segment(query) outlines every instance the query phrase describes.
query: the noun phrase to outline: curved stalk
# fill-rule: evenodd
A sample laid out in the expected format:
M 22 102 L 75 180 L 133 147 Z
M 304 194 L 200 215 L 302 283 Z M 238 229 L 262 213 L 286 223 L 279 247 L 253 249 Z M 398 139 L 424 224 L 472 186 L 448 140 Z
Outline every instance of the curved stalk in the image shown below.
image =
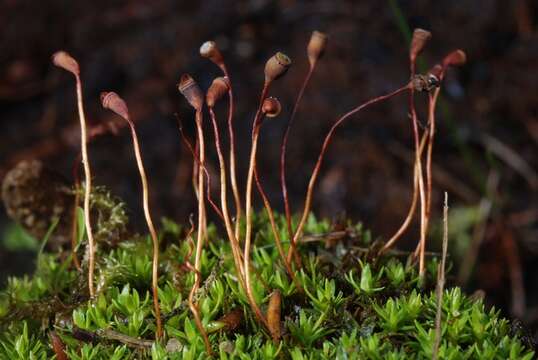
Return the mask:
M 250 305 L 256 316 L 264 325 L 267 329 L 268 326 L 267 320 L 258 306 L 254 297 L 250 281 L 250 257 L 252 230 L 252 189 L 256 159 L 257 145 L 258 138 L 262 113 L 261 109 L 268 92 L 269 84 L 265 82 L 260 99 L 260 103 L 253 122 L 252 141 L 251 150 L 249 160 L 249 166 L 245 197 L 246 227 L 243 258 L 244 263 L 243 265 L 245 276 L 245 289 Z
M 184 133 L 181 120 L 178 119 L 179 125 L 179 129 L 181 137 L 184 143 L 187 147 L 191 154 L 193 158 L 193 187 L 194 187 L 197 201 L 198 201 L 197 176 L 199 166 L 204 171 L 206 178 L 206 190 L 207 194 L 206 197 L 209 203 L 220 219 L 224 221 L 223 215 L 221 211 L 212 199 L 210 191 L 211 187 L 211 179 L 208 171 L 205 166 L 200 166 L 200 161 L 197 152 L 198 152 L 197 148 L 193 148 L 191 143 Z M 194 175 L 195 173 L 196 177 Z
M 193 297 L 199 288 L 201 280 L 201 256 L 205 235 L 204 226 L 205 222 L 204 190 L 204 172 L 201 170 L 205 164 L 205 146 L 202 125 L 202 112 L 201 108 L 196 110 L 196 124 L 198 140 L 199 154 L 198 179 L 197 185 L 198 197 L 198 222 L 194 269 L 195 271 L 195 280 L 191 290 L 191 294 Z M 191 309 L 195 318 L 198 316 L 197 308 L 194 303 Z M 205 331 L 203 327 L 199 327 L 199 331 L 203 334 Z M 207 351 L 211 351 L 210 345 Z M 197 325 L 202 323 L 197 321 Z
M 230 87 L 228 91 L 228 98 L 229 102 L 227 123 L 230 143 L 229 145 L 230 149 L 229 151 L 230 175 L 231 186 L 235 204 L 236 211 L 235 222 L 235 230 L 234 234 L 236 240 L 239 239 L 240 227 L 240 223 L 242 212 L 241 200 L 237 184 L 236 165 L 235 135 L 233 127 L 234 103 L 234 98 L 233 89 L 231 85 L 231 79 L 226 66 L 222 63 L 221 69 L 223 73 L 228 79 L 230 83 Z
M 252 194 L 252 189 L 254 173 L 256 152 L 257 152 L 257 144 L 259 132 L 259 127 L 256 123 L 253 133 L 251 151 L 250 155 L 249 168 L 247 179 L 246 196 L 246 203 L 245 207 L 246 211 L 246 234 L 244 246 L 244 253 L 243 255 L 244 263 L 243 267 L 245 272 L 245 289 L 251 306 L 257 318 L 268 328 L 268 324 L 266 319 L 262 312 L 256 303 L 252 290 L 250 279 L 250 254 L 251 244 L 252 222 L 252 206 L 251 202 Z
M 79 165 L 81 161 L 81 152 L 79 152 L 73 164 L 72 171 L 75 187 L 75 194 L 73 202 L 73 207 L 71 229 L 71 246 L 72 258 L 73 264 L 78 271 L 82 271 L 81 265 L 76 253 L 77 242 L 78 238 L 78 215 L 77 211 L 80 201 L 80 192 L 79 194 L 81 188 L 80 184 Z
M 432 155 L 435 132 L 435 111 L 437 100 L 440 90 L 440 88 L 436 88 L 433 94 L 429 93 L 428 106 L 428 114 L 429 136 L 428 146 L 426 158 L 426 203 L 424 227 L 424 232 L 426 237 L 428 231 L 431 212 L 432 181 Z M 422 257 L 424 250 L 420 246 L 419 253 Z
M 340 117 L 333 125 L 326 136 L 316 163 L 309 181 L 303 212 L 289 249 L 287 259 L 290 261 L 296 246 L 297 241 L 302 234 L 302 231 L 308 217 L 310 211 L 313 191 L 321 166 L 325 153 L 335 131 L 346 119 L 370 105 L 383 101 L 410 89 L 412 84 L 408 84 L 386 95 L 383 95 L 372 99 L 362 104 Z
M 197 289 L 193 286 L 190 291 L 188 300 L 189 308 L 192 313 L 194 317 L 194 321 L 203 338 L 207 353 L 210 357 L 212 355 L 211 344 L 208 337 L 203 325 L 198 308 L 194 302 L 194 298 L 196 294 Z M 191 256 L 194 249 L 194 241 L 192 238 L 192 234 L 194 231 L 194 222 L 190 218 L 191 227 L 187 235 L 187 239 L 189 246 L 189 252 L 186 257 L 185 264 L 188 269 L 194 272 L 195 280 L 200 274 L 191 264 L 189 260 Z
M 129 125 L 131 132 L 135 156 L 142 184 L 143 196 L 143 209 L 149 232 L 152 239 L 153 247 L 152 279 L 153 302 L 157 327 L 156 334 L 156 338 L 160 339 L 163 334 L 160 311 L 158 296 L 158 273 L 159 251 L 159 244 L 157 234 L 151 216 L 149 208 L 149 194 L 147 178 L 144 167 L 139 143 L 134 124 L 129 118 L 125 118 Z
M 397 231 L 387 242 L 379 252 L 380 255 L 384 253 L 393 246 L 396 242 L 405 232 L 411 223 L 414 216 L 418 198 L 418 168 L 415 163 L 414 170 L 414 174 L 413 176 L 414 180 L 412 202 L 405 220 Z M 419 156 L 421 156 L 423 150 L 427 139 L 428 139 L 428 134 L 427 132 L 423 134 L 421 141 L 419 152 Z
M 287 259 L 282 244 L 280 236 L 274 217 L 274 213 L 271 206 L 268 198 L 261 184 L 260 180 L 258 176 L 257 167 L 254 170 L 254 176 L 257 188 L 260 195 L 261 196 L 269 218 L 273 235 L 275 239 L 275 244 L 283 263 L 290 278 L 293 282 L 299 293 L 303 293 L 303 289 L 301 285 L 298 281 L 292 268 L 290 263 Z
M 88 285 L 90 297 L 94 298 L 95 294 L 93 279 L 95 268 L 95 244 L 92 229 L 90 210 L 90 199 L 92 183 L 90 166 L 87 147 L 88 139 L 85 116 L 83 107 L 82 90 L 80 75 L 75 74 L 76 81 L 77 103 L 81 129 L 81 145 L 82 161 L 84 168 L 85 177 L 84 198 L 84 219 L 88 241 L 89 258 L 88 265 Z
M 424 256 L 425 252 L 426 232 L 425 226 L 426 216 L 425 210 L 426 202 L 424 184 L 424 177 L 422 167 L 421 154 L 419 150 L 420 146 L 420 140 L 418 126 L 418 120 L 414 102 L 414 89 L 411 87 L 409 94 L 409 106 L 412 122 L 415 147 L 415 165 L 417 169 L 418 177 L 418 186 L 420 201 L 420 220 L 419 261 L 419 277 L 421 282 L 424 275 L 425 267 Z M 410 69 L 411 77 L 415 76 L 416 58 L 413 58 L 410 63 Z
M 220 167 L 221 203 L 222 213 L 226 231 L 229 238 L 237 273 L 241 283 L 244 285 L 243 281 L 244 271 L 241 266 L 240 249 L 229 215 L 227 201 L 227 188 L 226 183 L 227 181 L 226 166 L 221 146 L 219 132 L 215 114 L 213 108 L 209 106 L 209 110 L 214 132 L 216 148 Z
M 286 128 L 281 146 L 280 161 L 280 182 L 284 205 L 288 232 L 290 241 L 293 241 L 293 231 L 291 221 L 291 212 L 288 195 L 286 180 L 286 154 L 289 135 L 294 119 L 308 83 L 314 70 L 316 62 L 314 62 L 309 68 L 309 70 L 304 80 L 299 92 Z M 296 264 L 298 267 L 300 263 L 298 256 L 294 256 Z

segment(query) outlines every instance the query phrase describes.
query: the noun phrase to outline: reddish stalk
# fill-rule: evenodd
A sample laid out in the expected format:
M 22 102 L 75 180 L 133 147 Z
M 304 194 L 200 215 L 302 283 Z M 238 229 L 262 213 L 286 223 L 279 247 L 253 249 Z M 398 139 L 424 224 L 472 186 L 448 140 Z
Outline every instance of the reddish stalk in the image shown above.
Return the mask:
M 427 81 L 427 86 L 426 90 L 429 91 L 428 112 L 429 136 L 426 164 L 426 176 L 427 185 L 425 203 L 424 220 L 421 227 L 421 240 L 419 244 L 418 252 L 420 257 L 419 264 L 419 274 L 424 274 L 424 258 L 426 237 L 428 232 L 431 209 L 432 177 L 432 151 L 434 142 L 435 128 L 435 110 L 437 101 L 440 91 L 439 85 L 442 81 L 449 66 L 462 66 L 466 61 L 466 54 L 461 50 L 456 50 L 446 55 L 442 62 L 442 65 L 436 65 L 429 71 Z M 431 91 L 433 88 L 432 86 L 436 87 L 432 95 Z
M 195 294 L 200 285 L 201 279 L 201 257 L 205 234 L 204 228 L 205 222 L 204 190 L 204 172 L 199 170 L 205 163 L 205 147 L 202 126 L 202 121 L 203 117 L 201 108 L 196 110 L 196 123 L 199 148 L 200 152 L 199 153 L 200 164 L 198 174 L 198 191 L 199 195 L 198 208 L 198 225 L 196 247 L 195 258 L 195 262 L 194 266 L 196 271 L 195 276 L 195 282 L 191 290 L 191 293 Z M 197 313 L 193 311 L 193 314 L 196 318 Z M 198 330 L 202 332 L 203 327 Z
M 211 345 L 209 341 L 207 333 L 204 328 L 201 319 L 198 308 L 194 300 L 196 293 L 197 289 L 193 286 L 189 293 L 188 302 L 189 308 L 193 314 L 195 321 L 195 323 L 203 338 L 207 353 L 210 357 L 212 354 L 212 350 Z M 199 272 L 192 265 L 190 262 L 190 258 L 192 254 L 194 247 L 194 241 L 192 238 L 192 234 L 194 231 L 194 224 L 191 218 L 191 227 L 189 231 L 186 236 L 189 243 L 189 253 L 187 254 L 185 264 L 187 268 L 195 273 L 195 278 L 201 276 Z
M 415 145 L 415 166 L 417 167 L 418 177 L 418 184 L 420 203 L 420 232 L 419 249 L 420 247 L 419 256 L 419 278 L 423 279 L 425 268 L 425 252 L 426 232 L 425 228 L 426 216 L 426 209 L 425 211 L 426 202 L 423 173 L 422 167 L 421 154 L 419 150 L 420 146 L 418 127 L 418 121 L 414 103 L 413 89 L 410 90 L 409 103 L 413 126 Z
M 285 267 L 290 277 L 294 283 L 298 291 L 302 293 L 302 288 L 297 280 L 289 262 L 286 257 L 282 244 L 280 236 L 274 217 L 274 213 L 269 200 L 264 190 L 258 175 L 256 163 L 254 165 L 254 176 L 257 188 L 259 193 L 262 198 L 264 205 L 270 221 L 272 231 L 277 249 Z M 262 106 L 262 112 L 268 117 L 275 117 L 279 115 L 281 111 L 281 106 L 279 101 L 275 98 L 266 98 Z
M 376 103 L 386 100 L 403 92 L 410 90 L 412 85 L 411 83 L 410 83 L 388 94 L 374 98 L 362 104 L 340 117 L 332 126 L 325 138 L 319 155 L 311 176 L 306 194 L 303 212 L 289 249 L 287 259 L 290 261 L 296 246 L 298 239 L 302 235 L 302 231 L 308 217 L 311 208 L 312 196 L 315 185 L 322 163 L 325 154 L 335 131 L 346 119 L 367 107 Z
M 233 226 L 229 216 L 227 201 L 227 190 L 226 183 L 227 181 L 226 166 L 221 146 L 218 126 L 215 114 L 212 106 L 208 106 L 213 127 L 215 139 L 215 144 L 218 156 L 220 168 L 221 198 L 221 205 L 223 216 L 223 220 L 230 243 L 238 277 L 243 287 L 244 287 L 244 282 L 243 278 L 244 274 L 244 270 L 241 266 L 241 254 L 239 244 L 234 232 Z
M 265 79 L 261 94 L 258 108 L 253 121 L 252 136 L 252 142 L 250 156 L 245 197 L 246 225 L 243 259 L 244 263 L 243 267 L 245 275 L 245 289 L 250 305 L 256 316 L 264 325 L 265 327 L 269 329 L 267 320 L 256 303 L 250 282 L 250 256 L 252 233 L 252 189 L 255 166 L 258 136 L 263 114 L 263 109 L 266 97 L 271 83 L 285 74 L 291 65 L 291 61 L 285 54 L 278 52 L 267 61 L 264 70 Z
M 229 86 L 227 91 L 229 103 L 228 110 L 228 117 L 227 122 L 229 135 L 230 147 L 229 153 L 230 173 L 231 188 L 232 188 L 236 211 L 235 224 L 235 238 L 239 239 L 240 222 L 242 214 L 241 199 L 239 193 L 237 184 L 236 165 L 235 140 L 235 135 L 233 126 L 234 104 L 233 88 L 231 85 L 231 79 L 222 55 L 215 42 L 211 41 L 207 41 L 200 47 L 200 54 L 204 57 L 208 58 L 220 68 L 224 75 L 228 80 Z
M 301 284 L 299 283 L 291 266 L 290 262 L 287 261 L 286 255 L 282 245 L 282 243 L 278 229 L 274 217 L 274 213 L 267 196 L 260 182 L 258 175 L 257 169 L 255 167 L 254 172 L 254 176 L 257 188 L 263 202 L 270 221 L 272 232 L 275 239 L 275 244 L 286 270 L 298 291 L 298 292 L 302 293 L 303 291 Z
M 198 172 L 200 167 L 199 156 L 199 148 L 198 143 L 199 142 L 195 141 L 194 150 L 191 145 L 189 148 L 192 154 L 193 158 L 192 180 L 192 184 L 196 199 L 199 201 L 199 195 L 197 186 Z M 182 130 L 182 126 L 180 126 L 180 130 L 184 140 L 184 142 L 186 138 L 184 135 Z
M 257 147 L 258 138 L 262 113 L 262 108 L 263 102 L 267 95 L 269 84 L 267 81 L 263 87 L 260 99 L 260 104 L 256 113 L 253 123 L 252 138 L 252 142 L 249 161 L 249 167 L 247 179 L 245 198 L 246 224 L 243 258 L 243 266 L 245 277 L 245 290 L 251 307 L 257 318 L 267 328 L 269 328 L 267 320 L 258 306 L 253 293 L 250 280 L 250 258 L 252 231 L 252 189 L 255 166 Z
M 396 242 L 405 232 L 411 223 L 415 213 L 418 197 L 418 168 L 415 163 L 413 175 L 414 180 L 412 202 L 405 220 L 397 231 L 387 242 L 380 251 L 379 254 L 380 255 L 384 253 L 392 247 Z M 427 139 L 428 139 L 428 132 L 425 132 L 422 137 L 419 152 L 419 156 L 421 156 Z
M 128 123 L 131 133 L 134 151 L 142 185 L 143 196 L 142 201 L 145 218 L 152 240 L 153 246 L 152 281 L 153 300 L 157 329 L 156 330 L 156 340 L 162 339 L 163 334 L 158 294 L 158 276 L 159 246 L 158 237 L 151 216 L 149 205 L 149 188 L 146 174 L 143 162 L 138 138 L 134 124 L 131 119 L 125 102 L 114 92 L 101 93 L 101 100 L 103 107 L 111 110 L 123 118 Z
M 206 231 L 206 217 L 204 197 L 204 171 L 201 170 L 205 167 L 205 146 L 203 130 L 203 120 L 202 109 L 204 101 L 204 96 L 197 84 L 188 74 L 184 74 L 181 78 L 178 89 L 196 111 L 195 122 L 197 133 L 198 154 L 199 158 L 197 190 L 198 192 L 198 222 L 196 247 L 194 268 L 195 270 L 195 280 L 191 290 L 192 297 L 196 293 L 200 286 L 201 278 L 201 257 Z M 197 307 L 193 304 L 191 311 L 194 317 L 199 317 Z M 201 322 L 196 323 L 201 334 L 205 334 L 205 329 L 201 326 Z M 212 353 L 208 343 L 205 344 L 209 355 Z
M 302 85 L 295 103 L 289 120 L 285 132 L 281 146 L 280 161 L 280 178 L 281 188 L 284 204 L 288 233 L 290 241 L 293 241 L 293 232 L 291 220 L 291 212 L 286 181 L 286 158 L 287 144 L 290 131 L 301 100 L 307 85 L 313 73 L 315 66 L 315 64 L 310 67 Z M 300 262 L 298 256 L 294 255 L 296 265 L 299 266 Z
M 194 161 L 193 170 L 196 169 L 196 175 L 198 174 L 198 170 L 199 166 L 204 172 L 206 177 L 206 190 L 207 194 L 206 197 L 209 203 L 213 209 L 217 214 L 221 220 L 224 220 L 223 215 L 221 211 L 217 205 L 212 199 L 210 190 L 211 188 L 211 179 L 208 171 L 205 165 L 201 166 L 199 158 L 196 152 L 197 150 L 193 147 L 191 143 L 184 133 L 182 123 L 178 118 L 179 128 L 180 134 L 184 143 L 189 150 Z M 196 179 L 193 175 L 193 184 L 196 193 L 198 192 L 196 184 Z
M 192 181 L 194 192 L 198 203 L 203 202 L 204 199 L 200 200 L 200 195 L 198 189 L 198 180 L 200 176 L 200 170 L 204 171 L 207 176 L 207 198 L 211 199 L 211 195 L 210 180 L 205 164 L 202 164 L 199 159 L 200 158 L 199 153 L 200 153 L 198 140 L 196 142 L 193 150 L 191 145 L 189 148 L 193 156 L 193 160 Z M 202 227 L 202 233 L 205 238 L 207 231 L 207 227 L 206 212 L 205 205 L 203 205 L 202 214 L 203 214 Z M 219 216 L 223 216 L 222 215 L 212 200 L 209 202 L 214 208 Z M 184 136 L 184 140 L 186 139 Z
M 293 232 L 291 220 L 291 211 L 290 207 L 286 181 L 286 174 L 285 170 L 286 154 L 288 139 L 294 119 L 308 83 L 316 66 L 318 60 L 322 57 L 325 50 L 328 38 L 327 35 L 318 31 L 314 31 L 311 36 L 310 40 L 307 47 L 307 52 L 309 63 L 309 69 L 301 87 L 296 100 L 289 120 L 285 132 L 281 146 L 280 161 L 280 179 L 282 194 L 284 202 L 285 211 L 289 240 L 293 242 Z M 295 252 L 294 257 L 296 265 L 299 267 L 301 263 L 300 258 Z
M 90 208 L 90 200 L 92 181 L 87 147 L 88 139 L 85 115 L 83 105 L 82 87 L 81 83 L 79 63 L 67 53 L 63 51 L 59 51 L 54 54 L 52 60 L 55 65 L 62 68 L 67 71 L 71 72 L 75 77 L 76 82 L 77 104 L 79 116 L 81 132 L 81 150 L 85 176 L 84 209 L 84 216 L 86 232 L 88 239 L 89 260 L 88 261 L 88 286 L 90 297 L 94 298 L 95 294 L 93 279 L 95 268 L 95 244 L 92 231 Z
M 241 200 L 238 189 L 237 180 L 236 169 L 235 140 L 235 136 L 233 126 L 234 102 L 232 86 L 231 85 L 228 94 L 229 101 L 228 122 L 228 127 L 230 147 L 229 155 L 230 171 L 230 178 L 233 196 L 234 198 L 236 210 L 235 223 L 235 238 L 238 239 L 240 232 L 240 222 L 242 214 Z M 229 78 L 229 75 L 225 67 L 224 66 L 224 70 L 225 76 Z
M 428 94 L 428 122 L 429 126 L 428 137 L 429 137 L 426 158 L 426 196 L 425 229 L 426 235 L 427 235 L 431 213 L 432 180 L 432 155 L 436 125 L 435 116 L 435 111 L 437 100 L 439 94 L 440 88 L 436 88 L 433 92 Z
M 420 249 L 419 270 L 419 278 L 422 279 L 424 274 L 424 257 L 426 237 L 425 223 L 426 221 L 426 212 L 425 208 L 426 204 L 426 200 L 424 186 L 424 179 L 420 149 L 420 140 L 418 128 L 418 120 L 414 100 L 414 88 L 411 88 L 409 95 L 409 105 L 412 121 L 415 146 L 415 166 L 417 167 L 418 177 L 418 187 L 420 199 L 420 236 L 419 245 Z M 413 36 L 410 46 L 409 53 L 411 80 L 415 77 L 416 60 L 419 54 L 420 54 L 431 37 L 431 33 L 421 29 L 414 29 Z
M 73 208 L 71 228 L 71 246 L 72 258 L 73 264 L 78 271 L 82 271 L 81 265 L 79 261 L 77 256 L 76 251 L 78 236 L 78 231 L 77 211 L 80 201 L 80 186 L 79 165 L 81 161 L 81 151 L 77 155 L 72 167 L 72 173 L 74 181 L 75 187 L 75 194 L 73 203 Z

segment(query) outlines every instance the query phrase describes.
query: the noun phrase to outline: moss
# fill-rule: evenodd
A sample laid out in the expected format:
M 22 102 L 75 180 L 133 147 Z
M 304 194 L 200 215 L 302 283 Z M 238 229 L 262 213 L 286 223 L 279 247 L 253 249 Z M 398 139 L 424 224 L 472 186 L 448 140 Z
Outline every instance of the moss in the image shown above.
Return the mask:
M 237 282 L 229 244 L 213 226 L 209 228 L 209 243 L 202 254 L 202 273 L 204 282 L 197 295 L 200 312 L 214 351 L 222 359 L 374 359 L 431 358 L 435 339 L 436 298 L 433 289 L 437 261 L 430 259 L 425 287 L 417 288 L 418 274 L 405 255 L 374 256 L 378 245 L 360 225 L 347 224 L 346 236 L 337 241 L 325 242 L 331 230 L 330 223 L 310 217 L 306 230 L 308 241 L 302 245 L 303 268 L 295 274 L 305 291 L 300 294 L 289 279 L 278 255 L 266 217 L 258 214 L 254 223 L 257 236 L 252 258 L 255 271 L 254 289 L 256 298 L 265 311 L 272 290 L 279 289 L 282 295 L 282 341 L 275 343 L 251 313 L 246 296 Z M 162 343 L 154 343 L 155 324 L 151 298 L 151 240 L 146 236 L 134 236 L 111 249 L 103 249 L 99 255 L 97 290 L 99 295 L 92 301 L 88 300 L 83 274 L 77 273 L 64 253 L 39 255 L 37 269 L 32 278 L 11 279 L 0 297 L 1 334 L 0 359 L 45 359 L 54 356 L 49 332 L 55 328 L 70 359 L 202 359 L 206 357 L 203 340 L 197 330 L 186 302 L 194 277 L 184 264 L 190 249 L 181 226 L 167 220 L 162 225 L 161 239 L 164 247 L 160 265 L 159 294 L 166 336 Z M 473 300 L 463 294 L 459 288 L 445 290 L 443 299 L 442 336 L 439 358 L 529 359 L 533 357 L 530 346 L 495 309 L 487 309 L 480 300 Z M 277 217 L 281 233 L 285 234 L 285 219 Z

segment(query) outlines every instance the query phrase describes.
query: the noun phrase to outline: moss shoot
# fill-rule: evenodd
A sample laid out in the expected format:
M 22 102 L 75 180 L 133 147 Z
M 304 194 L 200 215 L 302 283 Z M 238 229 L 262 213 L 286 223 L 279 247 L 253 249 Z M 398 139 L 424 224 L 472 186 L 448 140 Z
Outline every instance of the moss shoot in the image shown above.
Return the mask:
M 362 226 L 349 223 L 342 230 L 334 231 L 328 221 L 319 221 L 311 214 L 307 223 L 300 253 L 303 267 L 294 274 L 304 290 L 300 292 L 289 278 L 276 248 L 269 222 L 265 215 L 256 214 L 254 221 L 255 244 L 252 253 L 253 288 L 257 303 L 267 313 L 271 295 L 277 289 L 282 297 L 276 322 L 280 329 L 280 338 L 276 339 L 257 321 L 249 306 L 248 300 L 237 280 L 229 242 L 212 226 L 208 227 L 208 243 L 201 256 L 202 283 L 196 294 L 200 315 L 215 357 L 227 359 L 432 359 L 435 338 L 436 295 L 434 289 L 438 262 L 435 256 L 428 260 L 426 283 L 418 287 L 419 276 L 415 266 L 408 264 L 409 254 L 390 252 L 380 257 L 376 255 L 380 246 Z M 160 243 L 162 253 L 160 265 L 159 296 L 164 328 L 164 339 L 155 343 L 156 324 L 151 299 L 152 243 L 148 235 L 133 235 L 115 245 L 100 242 L 96 272 L 96 299 L 90 300 L 84 271 L 77 272 L 70 258 L 61 253 L 43 253 L 38 255 L 36 273 L 31 277 L 11 278 L 0 296 L 0 319 L 2 327 L 0 353 L 2 359 L 108 359 L 205 359 L 207 354 L 203 338 L 197 330 L 186 300 L 195 278 L 187 265 L 194 259 L 188 228 L 164 219 L 161 224 Z M 487 309 L 481 300 L 468 297 L 458 288 L 445 289 L 442 301 L 442 335 L 438 355 L 439 359 L 531 359 L 534 355 L 524 337 L 494 309 Z M 286 233 L 286 218 L 277 215 L 277 223 L 282 234 Z

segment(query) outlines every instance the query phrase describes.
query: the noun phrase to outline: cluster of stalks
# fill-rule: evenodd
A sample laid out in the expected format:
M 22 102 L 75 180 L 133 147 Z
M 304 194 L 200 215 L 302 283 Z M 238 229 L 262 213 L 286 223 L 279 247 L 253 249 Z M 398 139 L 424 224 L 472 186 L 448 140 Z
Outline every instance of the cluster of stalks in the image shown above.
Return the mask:
M 205 95 L 193 78 L 187 74 L 181 76 L 178 89 L 195 111 L 196 143 L 194 148 L 184 135 L 180 126 L 181 133 L 193 156 L 193 185 L 198 204 L 196 222 L 187 236 L 194 252 L 194 264 L 189 263 L 191 252 L 185 262 L 194 273 L 195 279 L 188 298 L 189 306 L 198 329 L 204 339 L 208 354 L 212 353 L 209 341 L 201 320 L 195 298 L 201 283 L 201 258 L 204 244 L 207 240 L 206 200 L 222 221 L 231 247 L 237 279 L 246 296 L 256 318 L 270 333 L 274 341 L 280 341 L 280 294 L 277 290 L 272 293 L 266 315 L 262 310 L 256 300 L 252 287 L 252 265 L 250 261 L 253 233 L 253 189 L 255 185 L 265 207 L 282 264 L 299 292 L 303 290 L 294 273 L 301 265 L 301 260 L 296 250 L 311 209 L 313 193 L 327 149 L 337 129 L 348 119 L 369 106 L 382 102 L 402 93 L 408 93 L 410 114 L 415 144 L 415 161 L 413 175 L 413 196 L 408 216 L 400 228 L 380 252 L 387 251 L 406 230 L 413 218 L 418 198 L 420 198 L 421 230 L 416 254 L 421 276 L 424 271 L 424 255 L 428 224 L 430 216 L 432 179 L 431 175 L 432 153 L 435 130 L 435 110 L 440 90 L 439 86 L 449 66 L 460 65 L 465 62 L 465 54 L 458 49 L 445 57 L 441 64 L 435 66 L 425 75 L 415 74 L 415 62 L 431 35 L 426 30 L 416 29 L 410 49 L 410 81 L 392 92 L 368 100 L 347 112 L 336 120 L 325 137 L 307 187 L 303 208 L 297 226 L 293 226 L 286 182 L 286 149 L 291 128 L 308 83 L 327 46 L 328 36 L 318 31 L 313 32 L 307 47 L 309 67 L 290 115 L 281 145 L 280 164 L 280 179 L 286 218 L 289 246 L 286 253 L 275 219 L 272 207 L 264 190 L 257 170 L 256 159 L 260 130 L 266 119 L 278 116 L 282 108 L 278 99 L 268 96 L 272 83 L 284 75 L 291 65 L 291 61 L 285 54 L 278 52 L 267 61 L 264 70 L 264 80 L 256 113 L 252 122 L 251 145 L 243 207 L 237 179 L 234 128 L 233 124 L 234 110 L 233 88 L 223 56 L 214 41 L 208 41 L 199 48 L 201 56 L 208 59 L 221 69 L 222 75 L 214 80 Z M 105 92 L 101 97 L 103 107 L 111 110 L 126 121 L 131 131 L 133 146 L 142 185 L 142 203 L 147 224 L 153 243 L 153 275 L 152 282 L 154 309 L 157 325 L 156 337 L 161 339 L 162 331 L 158 297 L 158 267 L 159 251 L 157 234 L 150 215 L 148 185 L 135 126 L 130 117 L 126 103 L 114 92 Z M 91 191 L 91 176 L 87 150 L 88 139 L 82 101 L 80 73 L 78 63 L 65 52 L 58 52 L 53 57 L 54 63 L 75 75 L 81 131 L 81 151 L 85 174 L 84 215 L 88 240 L 88 286 L 91 297 L 95 296 L 93 282 L 95 263 L 95 246 L 92 235 L 89 198 Z M 212 201 L 209 184 L 210 180 L 206 165 L 206 146 L 204 134 L 204 103 L 208 109 L 220 170 L 220 205 Z M 214 106 L 228 95 L 227 127 L 229 146 L 227 164 L 222 145 L 222 138 Z M 414 100 L 414 91 L 428 92 L 428 125 L 421 135 Z M 231 186 L 235 211 L 233 218 L 228 207 L 228 181 Z M 244 238 L 240 240 L 243 215 L 245 220 Z M 423 154 L 426 148 L 425 173 L 423 169 Z M 191 238 L 196 226 L 196 242 Z
M 431 33 L 422 29 L 414 29 L 409 51 L 409 61 L 411 81 L 412 85 L 409 92 L 409 114 L 411 118 L 415 150 L 415 159 L 413 167 L 413 192 L 411 204 L 406 218 L 398 230 L 387 242 L 381 250 L 381 254 L 390 249 L 409 227 L 415 215 L 418 200 L 420 200 L 420 235 L 418 244 L 414 254 L 415 258 L 418 258 L 420 279 L 424 279 L 425 267 L 425 252 L 431 213 L 432 183 L 432 159 L 435 131 L 436 127 L 435 112 L 441 84 L 448 68 L 452 66 L 462 66 L 466 61 L 466 54 L 460 49 L 451 52 L 443 58 L 442 62 L 433 66 L 425 75 L 416 75 L 416 65 L 417 59 L 431 38 Z M 414 91 L 425 91 L 428 95 L 427 125 L 420 135 L 419 121 L 415 105 Z M 424 165 L 423 152 L 426 147 L 425 172 Z
M 84 209 L 84 218 L 86 233 L 88 240 L 88 286 L 90 297 L 95 298 L 94 278 L 95 262 L 95 244 L 92 229 L 91 212 L 90 206 L 91 184 L 92 179 L 91 174 L 87 146 L 89 139 L 83 106 L 82 87 L 79 64 L 74 58 L 64 51 L 61 51 L 54 54 L 52 58 L 54 64 L 70 72 L 75 76 L 76 82 L 76 89 L 81 131 L 81 156 L 84 167 L 85 176 Z M 139 143 L 134 124 L 130 118 L 126 103 L 115 93 L 111 92 L 101 93 L 101 100 L 103 107 L 111 110 L 123 118 L 130 127 L 132 138 L 134 151 L 140 175 L 142 186 L 143 199 L 142 200 L 145 217 L 153 244 L 152 287 L 155 317 L 156 319 L 156 338 L 160 339 L 163 335 L 158 297 L 158 270 L 159 258 L 158 237 L 151 216 L 149 206 L 149 194 L 147 178 L 144 167 Z M 72 245 L 73 257 L 75 258 L 74 250 L 75 246 L 74 241 Z M 73 172 L 77 175 L 77 170 Z

